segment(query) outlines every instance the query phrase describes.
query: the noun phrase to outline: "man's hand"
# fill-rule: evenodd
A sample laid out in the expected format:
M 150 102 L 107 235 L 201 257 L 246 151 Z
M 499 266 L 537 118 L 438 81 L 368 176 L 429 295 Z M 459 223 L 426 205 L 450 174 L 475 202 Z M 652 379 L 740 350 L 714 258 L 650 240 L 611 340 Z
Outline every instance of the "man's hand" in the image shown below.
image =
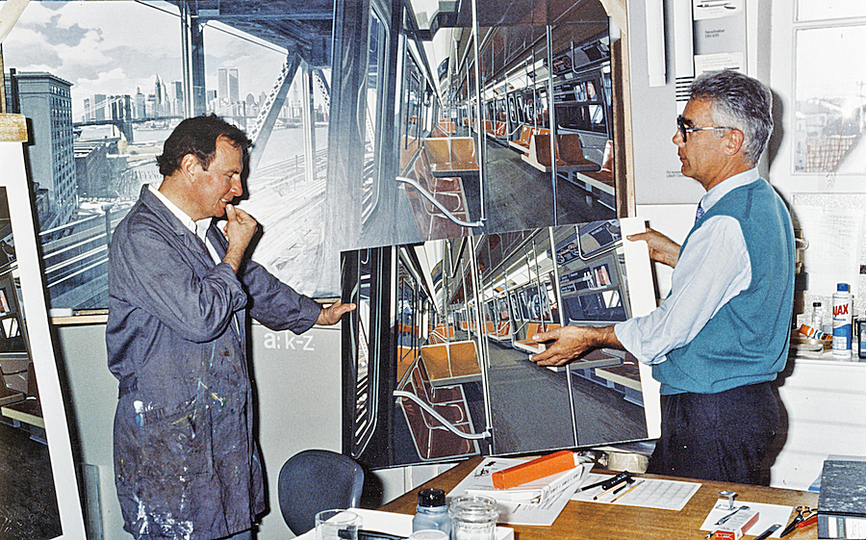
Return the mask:
M 607 346 L 622 348 L 622 346 L 616 337 L 612 326 L 598 328 L 590 327 L 566 326 L 546 332 L 541 332 L 529 338 L 540 343 L 553 341 L 553 343 L 547 343 L 546 351 L 530 356 L 529 360 L 541 366 L 561 366 L 592 348 Z
M 222 261 L 227 263 L 237 272 L 243 260 L 244 255 L 249 244 L 257 229 L 258 224 L 255 219 L 244 211 L 236 208 L 231 203 L 226 206 L 227 224 L 224 231 L 224 235 L 227 239 L 229 244 L 225 255 Z
M 322 325 L 332 325 L 337 323 L 341 319 L 342 315 L 356 309 L 356 304 L 352 303 L 343 304 L 339 300 L 327 307 L 323 307 L 321 312 L 318 317 L 317 324 Z
M 678 261 L 679 252 L 681 246 L 670 239 L 666 236 L 648 227 L 646 232 L 634 234 L 627 237 L 629 241 L 646 241 L 651 259 L 667 265 L 671 267 L 675 267 Z

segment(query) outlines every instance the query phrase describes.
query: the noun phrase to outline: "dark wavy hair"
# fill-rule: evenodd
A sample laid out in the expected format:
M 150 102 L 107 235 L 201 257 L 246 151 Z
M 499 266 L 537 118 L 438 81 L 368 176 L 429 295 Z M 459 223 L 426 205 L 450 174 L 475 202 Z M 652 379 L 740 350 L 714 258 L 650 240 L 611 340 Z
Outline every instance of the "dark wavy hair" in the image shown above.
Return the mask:
M 766 86 L 757 80 L 735 71 L 725 70 L 704 75 L 695 80 L 690 89 L 691 99 L 712 101 L 711 115 L 715 125 L 732 127 L 744 133 L 743 158 L 755 165 L 762 154 L 773 128 L 772 110 L 772 94 Z
M 245 163 L 252 143 L 243 131 L 237 127 L 226 122 L 214 114 L 209 114 L 186 119 L 182 121 L 165 141 L 162 155 L 156 158 L 160 173 L 164 176 L 169 176 L 180 168 L 183 157 L 188 154 L 194 155 L 206 171 L 215 156 L 217 139 L 224 137 L 230 140 L 232 144 L 242 149 Z

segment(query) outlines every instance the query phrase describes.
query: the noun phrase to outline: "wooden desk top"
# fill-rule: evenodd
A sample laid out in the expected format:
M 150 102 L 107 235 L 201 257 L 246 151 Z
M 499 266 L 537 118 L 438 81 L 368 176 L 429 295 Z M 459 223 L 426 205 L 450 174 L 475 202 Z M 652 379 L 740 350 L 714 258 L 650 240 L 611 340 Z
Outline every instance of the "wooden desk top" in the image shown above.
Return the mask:
M 814 493 L 757 486 L 707 481 L 701 481 L 701 486 L 682 511 L 676 511 L 575 501 L 570 501 L 551 527 L 505 525 L 514 529 L 516 540 L 609 540 L 634 538 L 643 540 L 652 539 L 662 540 L 681 539 L 703 540 L 706 533 L 699 528 L 718 499 L 718 492 L 722 490 L 736 491 L 738 500 L 794 506 L 807 505 L 813 508 L 817 506 L 818 495 Z M 448 491 L 477 466 L 481 458 L 475 457 L 469 459 L 414 490 L 383 506 L 381 510 L 410 514 L 414 514 L 417 501 L 417 493 L 420 489 L 437 487 Z M 813 525 L 786 536 L 784 540 L 817 538 L 817 528 Z M 748 540 L 763 531 L 753 531 L 753 535 L 743 536 Z

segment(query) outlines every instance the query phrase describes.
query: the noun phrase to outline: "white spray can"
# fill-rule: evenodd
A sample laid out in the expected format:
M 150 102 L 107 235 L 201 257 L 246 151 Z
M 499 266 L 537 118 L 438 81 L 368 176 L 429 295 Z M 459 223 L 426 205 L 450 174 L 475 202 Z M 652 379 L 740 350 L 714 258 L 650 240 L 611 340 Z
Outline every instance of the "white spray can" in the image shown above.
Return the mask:
M 833 357 L 837 359 L 851 359 L 852 331 L 852 297 L 847 283 L 839 283 L 837 286 L 837 291 L 833 296 L 832 302 L 833 316 Z

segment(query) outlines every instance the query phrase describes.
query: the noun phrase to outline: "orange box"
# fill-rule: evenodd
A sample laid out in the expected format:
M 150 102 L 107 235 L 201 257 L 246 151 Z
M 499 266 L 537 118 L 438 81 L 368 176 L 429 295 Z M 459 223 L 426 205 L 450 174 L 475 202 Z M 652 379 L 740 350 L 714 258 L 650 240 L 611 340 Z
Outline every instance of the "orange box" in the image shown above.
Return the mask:
M 508 489 L 532 481 L 572 469 L 576 466 L 574 452 L 564 450 L 540 457 L 492 474 L 493 486 L 498 489 Z

